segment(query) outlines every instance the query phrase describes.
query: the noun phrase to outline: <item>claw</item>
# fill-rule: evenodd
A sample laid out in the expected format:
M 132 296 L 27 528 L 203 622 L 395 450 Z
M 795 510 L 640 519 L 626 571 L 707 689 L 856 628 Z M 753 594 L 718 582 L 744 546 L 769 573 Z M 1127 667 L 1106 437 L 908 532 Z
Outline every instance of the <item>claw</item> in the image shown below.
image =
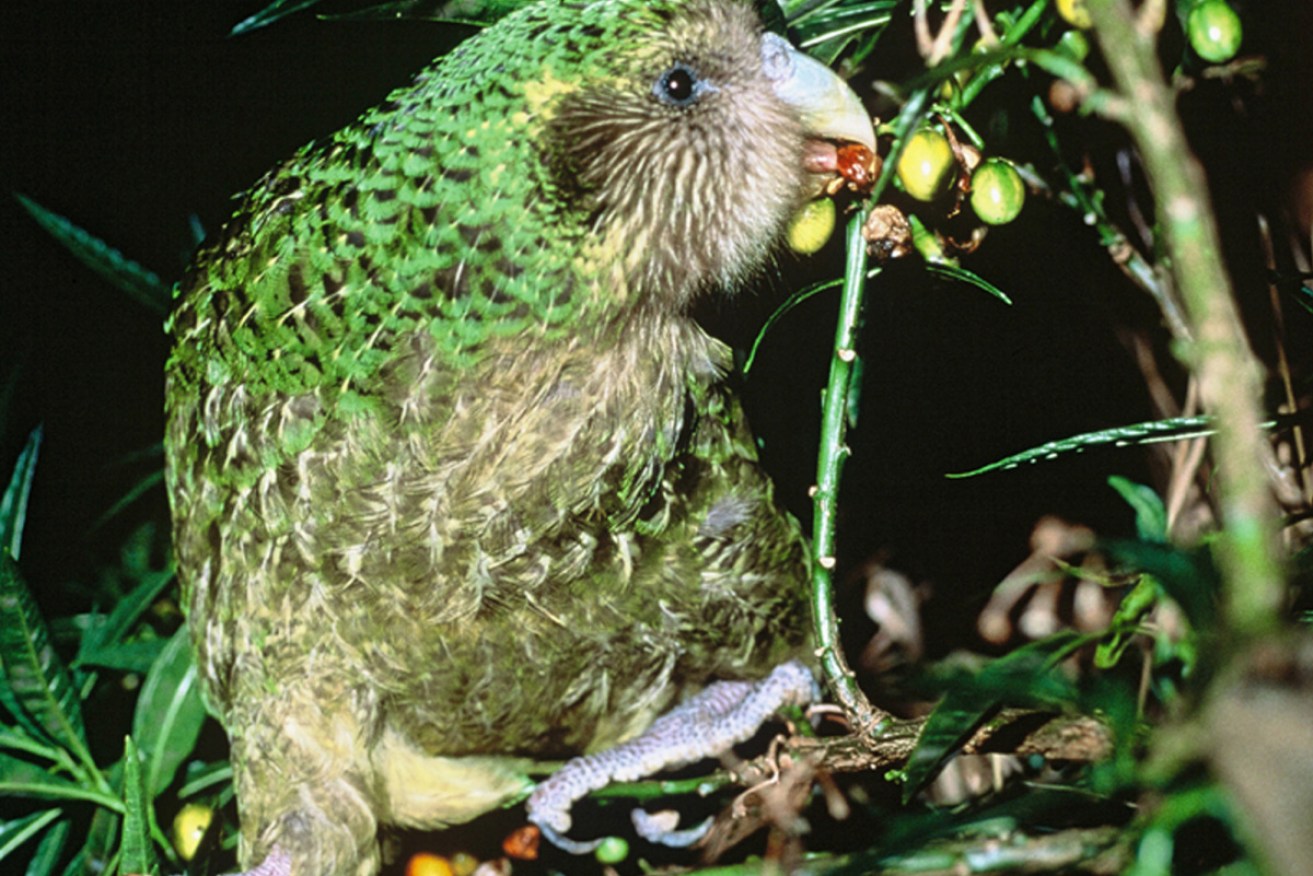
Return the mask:
M 714 818 L 709 817 L 693 827 L 680 830 L 676 828 L 679 821 L 679 813 L 668 810 L 653 814 L 641 809 L 636 809 L 630 814 L 637 834 L 648 842 L 674 848 L 687 848 L 697 843 L 705 837 L 714 822 Z
M 598 844 L 573 840 L 565 836 L 572 824 L 570 809 L 576 801 L 612 782 L 637 780 L 669 768 L 679 767 L 724 754 L 734 746 L 752 737 L 769 717 L 785 705 L 806 705 L 816 700 L 819 693 L 814 676 L 802 663 L 793 660 L 777 667 L 770 676 L 758 682 L 726 681 L 715 683 L 656 720 L 643 735 L 610 749 L 571 760 L 551 777 L 538 785 L 526 803 L 528 818 L 543 831 L 543 836 L 565 851 L 576 854 L 590 853 Z M 655 842 L 674 846 L 693 844 L 705 834 L 708 824 L 678 832 L 672 823 L 668 828 L 654 827 Z M 656 822 L 641 810 L 634 815 L 640 835 L 653 839 L 643 832 Z
M 533 820 L 532 814 L 529 820 L 534 822 L 540 830 L 543 837 L 565 852 L 576 855 L 584 855 L 593 853 L 603 842 L 602 838 L 591 840 L 575 840 L 566 836 L 545 824 Z

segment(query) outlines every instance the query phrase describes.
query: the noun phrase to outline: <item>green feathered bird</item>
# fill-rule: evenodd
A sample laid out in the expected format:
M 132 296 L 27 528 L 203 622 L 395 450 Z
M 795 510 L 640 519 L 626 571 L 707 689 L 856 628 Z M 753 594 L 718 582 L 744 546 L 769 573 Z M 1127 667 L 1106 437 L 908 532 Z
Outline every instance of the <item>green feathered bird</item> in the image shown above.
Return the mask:
M 728 377 L 731 352 L 689 316 L 696 299 L 737 287 L 762 266 L 843 141 L 875 146 L 869 118 L 844 83 L 765 28 L 754 4 L 737 0 L 548 2 L 527 6 L 471 38 L 352 125 L 276 167 L 242 198 L 235 216 L 201 252 L 179 287 L 167 376 L 167 470 L 179 571 L 204 689 L 230 734 L 245 866 L 301 876 L 376 872 L 379 824 L 431 827 L 464 821 L 526 793 L 521 757 L 555 757 L 605 748 L 640 733 L 658 714 L 715 679 L 755 679 L 806 648 L 805 549 L 797 524 L 777 507 Z

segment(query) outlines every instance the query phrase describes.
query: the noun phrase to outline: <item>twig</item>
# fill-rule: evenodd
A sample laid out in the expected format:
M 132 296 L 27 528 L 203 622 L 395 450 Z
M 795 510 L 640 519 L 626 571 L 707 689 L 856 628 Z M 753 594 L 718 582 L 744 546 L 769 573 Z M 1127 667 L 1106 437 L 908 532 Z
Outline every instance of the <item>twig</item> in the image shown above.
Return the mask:
M 1005 709 L 975 731 L 959 750 L 959 754 L 1005 754 L 1023 757 L 1038 756 L 1054 762 L 1088 763 L 1105 760 L 1112 755 L 1114 743 L 1111 730 L 1093 717 L 1078 715 L 1058 715 L 1022 709 Z M 806 760 L 816 771 L 828 773 L 851 773 L 888 770 L 904 766 L 919 741 L 928 719 L 889 720 L 880 736 L 875 738 L 846 735 L 834 737 L 792 737 L 783 747 L 789 758 Z M 735 781 L 750 786 L 767 781 L 779 770 L 778 756 L 771 752 L 741 763 L 734 769 Z M 722 787 L 721 774 L 702 779 Z
M 1277 356 L 1277 368 L 1282 384 L 1284 399 L 1283 412 L 1294 413 L 1299 410 L 1291 368 L 1286 350 L 1287 339 L 1281 295 L 1275 283 L 1270 280 L 1268 284 L 1269 298 L 1271 308 L 1273 340 Z M 1291 463 L 1293 478 L 1298 485 L 1306 504 L 1313 504 L 1313 483 L 1305 479 L 1305 471 L 1309 460 L 1303 427 L 1296 423 L 1292 428 L 1294 458 Z M 1270 277 L 1275 275 L 1277 268 L 1270 227 L 1265 216 L 1261 214 L 1257 217 L 1259 228 L 1259 237 L 1263 252 L 1265 267 Z
M 833 873 L 878 873 L 882 876 L 969 876 L 980 873 L 1081 874 L 1088 876 L 1115 876 L 1126 872 L 1134 861 L 1134 835 L 1115 826 L 1066 829 L 1040 835 L 1017 834 L 1005 837 L 989 833 L 935 842 L 923 849 L 888 858 L 867 852 L 847 855 L 811 854 L 782 870 L 778 861 L 753 857 L 740 863 L 692 871 L 689 876 L 777 876 L 784 871 L 800 876 L 821 876 Z
M 1197 377 L 1204 408 L 1217 414 L 1220 426 L 1214 444 L 1219 502 L 1224 528 L 1217 542 L 1217 556 L 1224 583 L 1228 620 L 1235 631 L 1250 635 L 1272 627 L 1285 590 L 1276 550 L 1276 511 L 1262 466 L 1264 434 L 1260 428 L 1261 369 L 1248 346 L 1224 265 L 1204 172 L 1186 143 L 1174 103 L 1174 96 L 1163 75 L 1152 37 L 1137 28 L 1135 14 L 1126 0 L 1107 0 L 1088 5 L 1103 53 L 1119 92 L 1133 110 L 1120 118 L 1138 145 L 1163 226 L 1165 243 L 1195 341 L 1178 352 Z
M 1077 174 L 1065 163 L 1052 116 L 1039 97 L 1032 101 L 1032 112 L 1043 127 L 1046 139 L 1058 163 L 1058 170 L 1065 178 L 1070 197 L 1061 198 L 1063 202 L 1081 211 L 1085 221 L 1096 229 L 1113 262 L 1129 280 L 1154 299 L 1174 340 L 1179 343 L 1191 341 L 1190 330 L 1177 302 L 1170 276 L 1165 275 L 1136 248 L 1117 224 L 1108 217 L 1100 198 L 1096 197 L 1088 172 Z M 1121 119 L 1128 113 L 1127 102 L 1119 96 L 1098 90 L 1092 80 L 1071 83 L 1077 94 L 1093 109 L 1095 95 L 1102 95 L 1101 112 L 1106 118 Z
M 987 10 L 984 5 L 983 0 L 973 0 L 972 5 L 976 26 L 981 35 L 982 43 L 987 47 L 991 49 L 999 45 L 999 39 L 994 29 Z
M 925 0 L 917 0 L 914 4 L 914 30 L 918 51 L 925 61 L 927 68 L 933 68 L 948 55 L 960 20 L 966 9 L 966 0 L 954 0 L 937 34 L 932 38 L 927 16 Z

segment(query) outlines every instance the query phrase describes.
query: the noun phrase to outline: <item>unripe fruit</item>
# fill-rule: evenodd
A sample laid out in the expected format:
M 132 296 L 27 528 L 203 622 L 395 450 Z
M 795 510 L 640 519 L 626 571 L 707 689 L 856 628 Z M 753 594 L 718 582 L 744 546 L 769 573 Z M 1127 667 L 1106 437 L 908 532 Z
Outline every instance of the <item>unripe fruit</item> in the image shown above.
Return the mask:
M 913 198 L 923 201 L 933 201 L 945 188 L 951 177 L 954 164 L 953 152 L 947 138 L 937 130 L 927 127 L 919 130 L 912 135 L 899 158 L 896 170 L 898 178 L 904 190 Z
M 989 158 L 977 169 L 972 178 L 971 206 L 978 217 L 988 225 L 999 225 L 1009 223 L 1020 213 L 1025 201 L 1025 186 L 1018 173 L 1011 163 L 1002 158 Z
M 818 251 L 827 243 L 833 232 L 836 224 L 836 209 L 833 201 L 828 197 L 807 202 L 795 213 L 790 223 L 787 234 L 787 242 L 789 247 L 796 252 L 805 255 L 811 255 Z
M 1200 58 L 1211 63 L 1223 63 L 1233 58 L 1239 49 L 1243 36 L 1243 28 L 1240 18 L 1225 0 L 1201 0 L 1192 7 L 1187 19 L 1186 28 L 1191 47 Z

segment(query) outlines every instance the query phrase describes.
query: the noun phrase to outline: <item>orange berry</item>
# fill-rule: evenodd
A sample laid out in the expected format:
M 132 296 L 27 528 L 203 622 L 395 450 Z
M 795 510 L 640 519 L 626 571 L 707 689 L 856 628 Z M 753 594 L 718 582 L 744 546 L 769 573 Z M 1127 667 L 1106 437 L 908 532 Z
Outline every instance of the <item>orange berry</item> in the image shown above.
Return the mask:
M 455 876 L 451 862 L 445 857 L 429 852 L 417 852 L 410 857 L 407 863 L 405 871 L 406 876 Z
M 537 860 L 541 836 L 540 830 L 534 825 L 530 824 L 519 828 L 507 835 L 502 844 L 503 851 L 508 857 L 521 860 Z

